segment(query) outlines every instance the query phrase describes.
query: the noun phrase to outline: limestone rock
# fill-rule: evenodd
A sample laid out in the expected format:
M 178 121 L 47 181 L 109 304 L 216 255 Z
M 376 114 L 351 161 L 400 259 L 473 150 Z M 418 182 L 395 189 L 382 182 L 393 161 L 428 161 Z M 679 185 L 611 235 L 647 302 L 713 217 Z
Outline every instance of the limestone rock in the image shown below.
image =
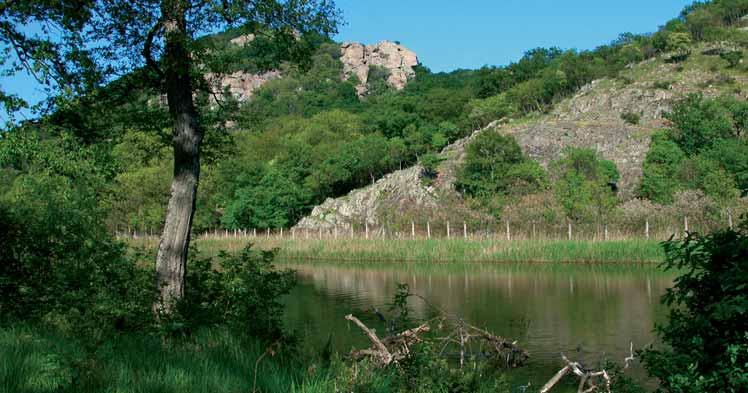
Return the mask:
M 383 41 L 374 45 L 367 45 L 347 42 L 341 45 L 341 61 L 343 65 L 343 80 L 355 75 L 360 83 L 356 88 L 360 96 L 366 94 L 369 75 L 372 66 L 383 67 L 389 74 L 387 81 L 389 85 L 398 90 L 404 89 L 409 79 L 415 76 L 414 67 L 420 63 L 415 53 L 396 43 L 389 41 Z
M 421 179 L 422 167 L 418 165 L 406 169 L 396 171 L 380 179 L 370 186 L 353 191 L 347 195 L 339 198 L 329 198 L 324 202 L 314 208 L 311 214 L 300 221 L 295 228 L 300 229 L 322 229 L 329 230 L 336 227 L 340 230 L 350 229 L 352 224 L 359 227 L 366 223 L 373 227 L 381 224 L 380 219 L 383 208 L 389 209 L 407 208 L 411 206 L 428 207 L 437 207 L 437 200 L 432 189 L 423 185 Z
M 251 34 L 242 35 L 237 37 L 230 40 L 230 43 L 235 45 L 242 46 L 246 45 L 246 44 L 251 42 L 255 40 L 255 35 L 250 33 Z
M 280 71 L 275 70 L 265 72 L 261 74 L 254 74 L 241 71 L 237 71 L 231 74 L 217 74 L 209 73 L 204 76 L 212 88 L 217 97 L 220 98 L 226 91 L 240 102 L 248 101 L 257 90 L 268 81 L 282 77 Z M 215 100 L 216 96 L 211 98 Z

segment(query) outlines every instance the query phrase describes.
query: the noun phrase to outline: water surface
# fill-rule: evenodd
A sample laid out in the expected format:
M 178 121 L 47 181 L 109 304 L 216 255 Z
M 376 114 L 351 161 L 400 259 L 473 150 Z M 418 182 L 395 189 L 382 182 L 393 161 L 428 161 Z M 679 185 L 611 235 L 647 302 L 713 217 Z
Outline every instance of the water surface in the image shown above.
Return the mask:
M 531 363 L 520 372 L 522 376 L 541 384 L 561 367 L 560 354 L 564 353 L 575 360 L 595 364 L 604 356 L 621 363 L 628 354 L 631 341 L 636 349 L 654 342 L 653 325 L 664 320 L 667 309 L 659 303 L 659 298 L 672 283 L 673 276 L 661 272 L 653 265 L 539 264 L 462 264 L 334 263 L 307 262 L 280 264 L 297 270 L 300 284 L 286 300 L 286 324 L 303 338 L 307 344 L 322 347 L 331 335 L 334 349 L 341 353 L 370 345 L 359 329 L 343 319 L 351 312 L 383 336 L 386 328 L 372 311 L 373 307 L 386 311 L 399 282 L 409 284 L 411 292 L 424 296 L 437 307 L 502 336 L 519 340 L 519 344 L 531 353 Z M 434 309 L 415 297 L 410 303 L 414 316 L 424 318 L 434 315 Z M 644 379 L 644 373 L 640 368 L 632 373 L 638 379 Z

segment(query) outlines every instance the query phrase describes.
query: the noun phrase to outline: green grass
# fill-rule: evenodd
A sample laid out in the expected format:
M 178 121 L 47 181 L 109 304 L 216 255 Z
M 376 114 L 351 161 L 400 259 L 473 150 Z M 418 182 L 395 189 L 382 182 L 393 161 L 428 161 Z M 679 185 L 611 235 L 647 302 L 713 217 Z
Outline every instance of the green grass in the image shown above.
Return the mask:
M 207 255 L 214 255 L 221 251 L 236 252 L 251 242 L 261 249 L 278 249 L 278 260 L 364 261 L 379 262 L 535 262 L 630 263 L 658 263 L 664 260 L 664 252 L 659 242 L 652 240 L 617 240 L 613 241 L 565 240 L 519 240 L 507 241 L 503 240 L 425 239 L 407 240 L 389 239 L 385 240 L 373 239 L 327 239 L 323 240 L 309 239 L 282 239 L 275 237 L 258 236 L 257 238 L 200 239 L 195 242 L 198 248 Z M 148 247 L 155 247 L 156 243 L 152 240 L 137 240 L 131 244 Z
M 93 349 L 85 349 L 93 343 L 47 329 L 17 326 L 0 330 L 0 393 L 84 392 L 150 392 L 175 393 L 252 392 L 256 360 L 265 352 L 265 347 L 258 341 L 243 341 L 218 328 L 201 332 L 188 340 L 166 343 L 155 335 L 133 334 L 116 337 Z M 302 392 L 331 391 L 328 374 L 308 372 L 313 363 L 301 364 L 297 357 L 278 356 L 274 357 L 266 356 L 259 364 L 257 379 L 257 392 Z

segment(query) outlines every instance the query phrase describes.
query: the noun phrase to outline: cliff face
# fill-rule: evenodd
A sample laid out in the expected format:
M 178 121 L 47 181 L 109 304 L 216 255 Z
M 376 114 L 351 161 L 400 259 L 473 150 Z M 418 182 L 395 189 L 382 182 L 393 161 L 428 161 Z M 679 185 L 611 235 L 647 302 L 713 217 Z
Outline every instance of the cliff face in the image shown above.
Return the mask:
M 621 175 L 619 186 L 621 199 L 632 199 L 641 178 L 642 165 L 649 147 L 651 133 L 668 125 L 662 115 L 671 109 L 673 103 L 691 93 L 700 93 L 713 98 L 723 94 L 738 94 L 747 99 L 745 91 L 736 92 L 735 86 L 748 86 L 748 75 L 735 75 L 733 83 L 725 84 L 719 81 L 725 77 L 710 70 L 709 61 L 713 56 L 706 50 L 693 56 L 692 63 L 684 65 L 669 64 L 661 59 L 655 59 L 631 67 L 617 79 L 605 79 L 594 81 L 572 96 L 558 103 L 550 113 L 501 124 L 496 122 L 446 147 L 441 154 L 445 159 L 440 165 L 438 178 L 432 187 L 425 187 L 420 180 L 421 167 L 417 166 L 393 173 L 371 186 L 354 191 L 344 197 L 327 200 L 297 225 L 302 228 L 330 228 L 333 224 L 344 227 L 351 222 L 377 224 L 382 222 L 382 211 L 430 211 L 439 206 L 439 210 L 463 208 L 461 198 L 454 188 L 457 173 L 464 159 L 465 147 L 478 134 L 484 132 L 496 132 L 513 135 L 526 153 L 546 167 L 559 157 L 566 146 L 593 148 L 617 165 Z M 621 118 L 625 114 L 634 114 L 640 117 L 638 124 L 629 124 Z M 423 197 L 398 199 L 392 195 L 419 195 Z M 382 187 L 392 191 L 383 197 Z
M 390 41 L 383 41 L 374 45 L 365 45 L 358 43 L 344 43 L 341 47 L 341 61 L 343 65 L 343 79 L 347 79 L 354 75 L 358 78 L 359 83 L 356 89 L 360 96 L 366 94 L 369 75 L 372 67 L 380 67 L 388 72 L 387 84 L 399 91 L 405 87 L 409 79 L 415 77 L 414 67 L 419 64 L 418 59 L 415 53 L 400 45 Z
M 356 87 L 359 96 L 365 95 L 368 89 L 369 75 L 372 67 L 379 67 L 388 73 L 387 81 L 388 85 L 395 89 L 400 90 L 406 86 L 409 80 L 415 77 L 414 67 L 419 64 L 416 54 L 404 47 L 391 41 L 383 41 L 374 45 L 365 45 L 358 43 L 345 43 L 341 45 L 341 55 L 340 60 L 343 66 L 342 80 L 346 80 L 355 75 L 360 83 Z M 269 81 L 282 77 L 280 71 L 272 70 L 260 74 L 256 74 L 240 71 L 229 74 L 217 74 L 209 73 L 205 75 L 217 98 L 221 97 L 226 91 L 240 102 L 250 100 L 255 91 Z M 254 39 L 255 35 L 249 34 L 231 39 L 231 44 L 240 46 L 250 44 Z

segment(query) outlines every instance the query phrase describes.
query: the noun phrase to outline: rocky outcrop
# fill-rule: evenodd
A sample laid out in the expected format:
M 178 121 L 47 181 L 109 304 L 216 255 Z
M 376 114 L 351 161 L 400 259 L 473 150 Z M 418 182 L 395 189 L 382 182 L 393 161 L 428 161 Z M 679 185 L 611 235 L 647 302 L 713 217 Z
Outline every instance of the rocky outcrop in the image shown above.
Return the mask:
M 347 79 L 354 75 L 358 78 L 360 83 L 356 88 L 360 97 L 366 93 L 371 67 L 380 67 L 388 73 L 387 82 L 391 87 L 399 90 L 404 88 L 409 80 L 415 76 L 414 66 L 418 65 L 418 60 L 415 53 L 398 44 L 388 41 L 383 41 L 375 45 L 365 45 L 358 43 L 344 43 L 341 47 L 341 61 L 343 65 L 343 74 L 340 78 Z M 257 90 L 267 82 L 281 77 L 281 72 L 274 70 L 259 74 L 237 71 L 230 74 L 215 74 L 209 73 L 204 76 L 212 88 L 214 94 L 212 98 L 214 103 L 227 92 L 240 102 L 248 101 Z M 255 37 L 252 33 L 231 39 L 231 44 L 241 46 L 251 43 Z
M 360 96 L 366 94 L 369 75 L 372 67 L 380 67 L 389 73 L 387 83 L 392 87 L 398 90 L 403 89 L 409 80 L 415 76 L 414 67 L 419 64 L 416 54 L 399 44 L 389 41 L 383 41 L 374 45 L 367 45 L 347 42 L 341 45 L 341 61 L 343 65 L 343 80 L 355 75 L 359 82 L 356 88 Z
M 259 74 L 255 74 L 242 71 L 237 71 L 230 74 L 215 74 L 209 73 L 205 75 L 206 80 L 210 85 L 215 95 L 213 99 L 220 97 L 227 93 L 240 102 L 244 102 L 249 100 L 257 90 L 267 82 L 271 80 L 281 78 L 281 72 L 274 70 Z
M 437 199 L 433 188 L 424 186 L 421 181 L 422 167 L 417 165 L 406 169 L 396 171 L 380 179 L 370 186 L 353 191 L 347 195 L 339 198 L 329 198 L 323 203 L 314 208 L 311 214 L 303 219 L 295 226 L 299 229 L 331 229 L 336 227 L 341 230 L 350 229 L 352 224 L 359 228 L 365 223 L 375 227 L 381 223 L 381 214 L 384 208 L 391 211 L 410 208 L 416 206 L 423 208 L 433 208 L 437 206 Z

